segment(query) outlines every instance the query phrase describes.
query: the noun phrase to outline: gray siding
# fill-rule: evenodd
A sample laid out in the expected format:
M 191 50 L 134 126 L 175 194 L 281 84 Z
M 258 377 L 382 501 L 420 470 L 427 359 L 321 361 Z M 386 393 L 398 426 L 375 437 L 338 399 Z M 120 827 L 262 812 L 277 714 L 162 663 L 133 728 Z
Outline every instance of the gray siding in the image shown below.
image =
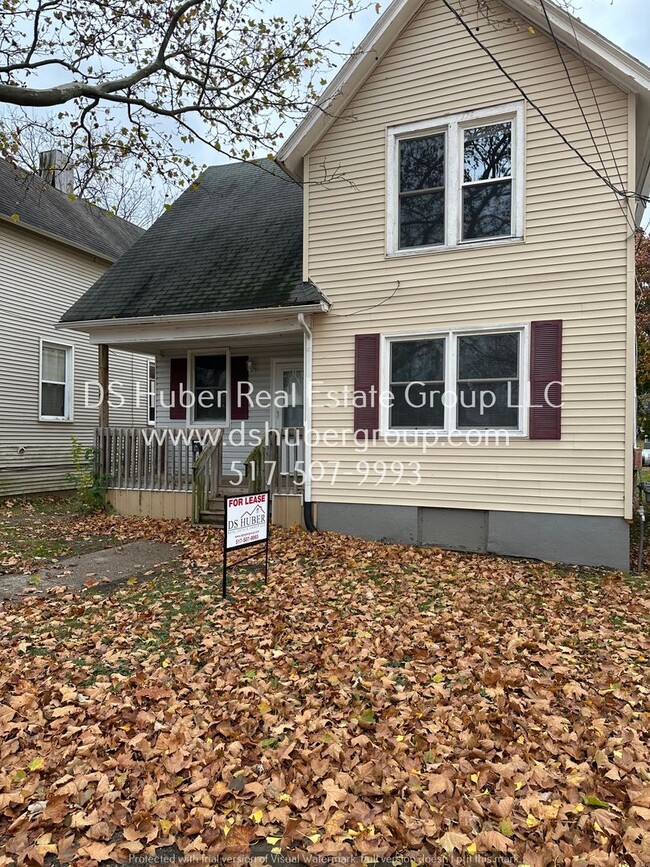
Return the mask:
M 254 368 L 251 378 L 254 392 L 253 396 L 262 390 L 271 391 L 273 361 L 294 359 L 302 362 L 303 343 L 301 334 L 292 333 L 280 338 L 239 339 L 219 343 L 219 349 L 228 348 L 232 356 L 246 355 L 252 361 Z M 252 448 L 249 437 L 251 431 L 258 430 L 263 433 L 266 423 L 271 423 L 271 410 L 255 405 L 249 410 L 249 417 L 246 422 L 238 421 L 232 422 L 231 428 L 225 431 L 223 462 L 224 472 L 230 474 L 243 469 L 243 465 Z M 160 395 L 169 403 L 170 383 L 170 357 L 186 355 L 186 347 L 181 347 L 178 352 L 168 352 L 156 359 L 157 427 L 183 427 L 183 422 L 169 420 L 169 410 L 161 406 Z M 229 436 L 235 431 L 243 428 L 242 446 L 235 438 L 232 443 Z M 199 353 L 204 348 L 206 353 L 218 350 L 208 347 L 203 347 L 192 350 Z
M 108 268 L 106 263 L 17 227 L 0 223 L 0 301 L 2 312 L 0 329 L 0 496 L 65 489 L 71 486 L 65 475 L 71 470 L 71 449 L 73 436 L 90 445 L 94 440 L 98 410 L 84 406 L 84 381 L 97 379 L 97 348 L 90 345 L 86 334 L 54 329 L 62 313 Z M 70 422 L 39 422 L 40 339 L 72 345 L 74 354 L 74 420 Z M 146 405 L 139 409 L 134 406 L 134 383 L 139 379 L 146 390 L 147 357 L 119 351 L 110 351 L 111 378 L 124 382 L 126 399 L 124 407 L 111 411 L 111 423 L 118 425 L 146 425 L 147 415 Z

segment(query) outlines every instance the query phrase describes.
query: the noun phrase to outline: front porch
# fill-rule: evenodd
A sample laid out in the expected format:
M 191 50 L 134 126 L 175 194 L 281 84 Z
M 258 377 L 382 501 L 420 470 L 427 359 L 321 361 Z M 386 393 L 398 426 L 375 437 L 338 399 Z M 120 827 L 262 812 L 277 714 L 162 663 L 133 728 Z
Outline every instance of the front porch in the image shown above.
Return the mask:
M 110 424 L 110 396 L 102 402 L 96 440 L 98 468 L 107 485 L 107 500 L 119 514 L 184 519 L 223 526 L 224 495 L 269 490 L 273 493 L 273 522 L 288 526 L 302 523 L 303 469 L 305 465 L 303 331 L 299 318 L 285 316 L 255 330 L 232 324 L 213 330 L 211 337 L 186 334 L 174 341 L 169 335 L 154 340 L 146 329 L 126 334 L 120 345 L 155 357 L 155 369 L 150 385 L 150 425 L 143 427 L 115 427 Z M 105 361 L 100 361 L 100 385 L 105 397 L 116 390 Z
M 173 519 L 190 519 L 194 522 L 223 526 L 224 496 L 270 490 L 273 496 L 273 522 L 284 527 L 302 523 L 302 497 L 304 454 L 304 430 L 300 427 L 270 429 L 264 441 L 251 452 L 242 469 L 234 475 L 224 473 L 224 445 L 229 437 L 223 428 L 137 428 L 109 427 L 97 429 L 96 440 L 98 470 L 107 487 L 107 501 L 118 514 Z

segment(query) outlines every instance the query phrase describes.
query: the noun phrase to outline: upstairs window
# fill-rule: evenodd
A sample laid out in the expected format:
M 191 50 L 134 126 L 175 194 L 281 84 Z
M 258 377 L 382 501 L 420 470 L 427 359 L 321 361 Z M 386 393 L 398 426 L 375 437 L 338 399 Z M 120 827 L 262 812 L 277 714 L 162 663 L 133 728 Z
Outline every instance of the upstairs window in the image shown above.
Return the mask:
M 445 242 L 445 133 L 411 139 L 399 140 L 399 232 L 400 248 L 428 246 Z
M 523 237 L 523 105 L 514 104 L 495 109 L 452 116 L 433 121 L 392 128 L 388 132 L 389 180 L 388 253 L 416 252 Z
M 472 240 L 512 236 L 512 121 L 507 122 L 464 129 L 463 158 L 462 223 L 462 240 Z

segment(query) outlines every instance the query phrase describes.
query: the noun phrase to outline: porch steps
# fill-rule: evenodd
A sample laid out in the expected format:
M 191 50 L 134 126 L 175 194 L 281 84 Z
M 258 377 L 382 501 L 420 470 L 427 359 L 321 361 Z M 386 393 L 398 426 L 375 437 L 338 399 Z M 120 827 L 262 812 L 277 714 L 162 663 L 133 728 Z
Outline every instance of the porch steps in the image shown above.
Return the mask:
M 244 495 L 248 495 L 249 491 L 247 487 L 224 486 L 224 492 L 215 498 L 209 498 L 207 502 L 207 508 L 200 512 L 200 524 L 207 524 L 223 528 L 224 522 L 224 501 L 223 497 L 226 492 L 228 496 Z
M 224 522 L 224 513 L 222 508 L 220 511 L 207 510 L 200 512 L 200 524 L 211 525 L 219 528 L 223 528 Z
M 223 496 L 208 499 L 207 508 L 200 513 L 200 523 L 213 525 L 222 528 L 224 523 L 224 503 Z M 247 489 L 240 489 L 234 488 L 232 493 L 228 490 L 228 495 L 244 494 L 248 493 Z

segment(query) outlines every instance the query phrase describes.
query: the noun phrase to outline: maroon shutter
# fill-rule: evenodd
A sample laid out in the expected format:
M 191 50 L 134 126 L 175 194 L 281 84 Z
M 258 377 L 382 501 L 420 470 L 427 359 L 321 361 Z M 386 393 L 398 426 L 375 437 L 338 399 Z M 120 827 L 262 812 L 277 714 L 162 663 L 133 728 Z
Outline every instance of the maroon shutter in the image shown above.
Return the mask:
M 231 356 L 230 398 L 231 420 L 248 420 L 249 414 L 249 402 L 243 395 L 241 400 L 238 400 L 239 386 L 240 382 L 248 382 L 248 356 Z
M 186 408 L 182 403 L 181 397 L 182 393 L 187 387 L 187 358 L 171 358 L 170 363 L 170 420 L 186 421 Z
M 530 412 L 529 437 L 535 440 L 561 440 L 562 364 L 562 320 L 556 320 L 531 322 L 530 394 L 531 407 Z
M 360 334 L 355 336 L 355 395 L 354 424 L 355 436 L 363 435 L 370 438 L 374 438 L 379 428 L 379 368 L 380 334 Z M 364 398 L 359 397 L 364 394 Z

